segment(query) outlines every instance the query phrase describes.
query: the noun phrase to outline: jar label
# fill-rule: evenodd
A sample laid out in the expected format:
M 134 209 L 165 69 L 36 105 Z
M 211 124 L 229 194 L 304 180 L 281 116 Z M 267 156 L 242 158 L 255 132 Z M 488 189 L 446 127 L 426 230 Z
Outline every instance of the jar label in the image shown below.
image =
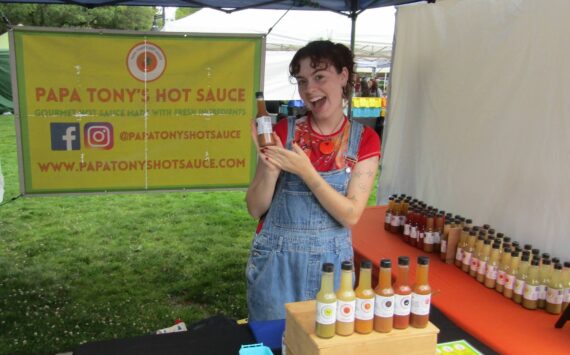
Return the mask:
M 563 294 L 563 290 L 561 289 L 557 289 L 549 288 L 547 292 L 546 301 L 551 304 L 562 304 L 563 302 L 564 295 Z
M 336 323 L 336 319 L 337 301 L 331 303 L 327 303 L 317 302 L 317 309 L 316 322 L 320 324 L 330 325 Z
M 514 275 L 508 274 L 506 276 L 505 288 L 512 290 L 514 288 L 515 280 L 516 279 Z
M 479 263 L 478 274 L 485 275 L 486 275 L 487 263 L 486 261 L 480 260 L 479 259 Z
M 498 273 L 497 280 L 497 284 L 501 285 L 505 285 L 506 279 L 506 275 L 507 275 L 505 271 L 504 270 L 500 270 Z
M 518 295 L 522 295 L 525 287 L 525 281 L 524 281 L 520 279 L 516 279 L 514 283 L 514 293 Z
M 447 242 L 446 240 L 442 240 L 441 243 L 441 253 L 443 254 L 447 252 Z
M 374 313 L 374 298 L 364 299 L 360 298 L 356 298 L 356 310 L 355 315 L 356 319 L 363 320 L 369 320 L 373 319 Z
M 431 298 L 431 294 L 425 295 L 421 295 L 414 293 L 412 293 L 412 298 L 411 313 L 418 315 L 427 315 L 429 314 Z
M 434 242 L 433 237 L 433 233 L 431 232 L 426 232 L 425 235 L 425 239 L 424 243 L 429 244 L 433 244 Z
M 535 285 L 526 284 L 524 288 L 524 290 L 523 297 L 528 300 L 533 301 L 538 300 L 538 290 L 539 286 Z
M 434 244 L 439 244 L 441 243 L 441 239 L 440 234 L 439 232 L 434 232 L 433 235 L 433 240 Z
M 479 267 L 479 259 L 475 257 L 472 257 L 471 263 L 470 270 L 474 272 L 477 272 Z
M 391 225 L 394 227 L 398 227 L 400 224 L 399 225 L 400 220 L 399 216 L 395 215 L 392 215 L 391 221 Z
M 394 297 L 394 314 L 400 316 L 405 316 L 409 315 L 411 307 L 411 294 L 407 295 L 400 295 L 396 294 Z
M 375 300 L 374 315 L 381 317 L 393 317 L 394 313 L 394 309 L 395 297 L 391 296 L 385 297 L 386 296 L 375 295 Z
M 338 300 L 337 303 L 337 321 L 344 322 L 354 322 L 355 316 L 355 305 L 356 301 L 354 300 L 350 301 L 346 301 Z
M 399 218 L 399 224 L 400 226 L 405 224 L 406 220 L 406 216 L 405 215 L 401 215 Z
M 415 240 L 416 238 L 417 240 L 417 227 L 415 226 L 413 226 L 411 227 L 410 238 Z
M 409 236 L 410 234 L 410 224 L 408 223 L 407 222 L 404 226 L 404 235 L 405 235 Z
M 471 260 L 472 254 L 471 252 L 464 252 L 462 261 L 464 265 L 469 265 L 471 264 Z
M 487 279 L 496 280 L 498 275 L 498 267 L 495 265 L 489 265 L 486 272 L 486 277 Z
M 539 285 L 539 289 L 538 294 L 539 300 L 545 300 L 546 298 L 548 287 L 545 285 Z

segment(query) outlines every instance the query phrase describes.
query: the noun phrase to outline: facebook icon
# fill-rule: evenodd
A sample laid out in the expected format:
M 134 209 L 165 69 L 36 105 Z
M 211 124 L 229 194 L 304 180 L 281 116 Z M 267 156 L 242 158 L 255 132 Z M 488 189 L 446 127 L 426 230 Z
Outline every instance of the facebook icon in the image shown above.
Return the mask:
M 67 151 L 80 149 L 80 127 L 79 123 L 50 123 L 51 137 L 51 150 L 63 150 Z

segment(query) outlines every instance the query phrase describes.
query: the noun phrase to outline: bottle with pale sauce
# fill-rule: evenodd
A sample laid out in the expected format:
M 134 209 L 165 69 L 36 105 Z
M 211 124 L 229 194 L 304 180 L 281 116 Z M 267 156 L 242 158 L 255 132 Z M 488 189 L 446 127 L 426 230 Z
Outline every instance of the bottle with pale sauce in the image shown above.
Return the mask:
M 562 274 L 563 274 L 562 279 L 564 287 L 564 297 L 562 305 L 562 309 L 563 311 L 567 308 L 570 303 L 570 262 L 564 262 L 564 266 Z
M 462 265 L 462 270 L 465 272 L 469 272 L 471 266 L 471 262 L 474 251 L 476 239 L 477 235 L 476 236 L 476 231 L 472 230 L 471 230 L 468 237 L 467 241 L 466 246 L 463 252 Z
M 503 294 L 507 299 L 512 299 L 513 295 L 514 285 L 515 287 L 516 274 L 520 261 L 520 252 L 515 250 L 516 251 L 511 252 L 511 260 L 510 265 L 506 269 L 506 281 L 504 287 Z
M 346 261 L 341 263 L 341 278 L 340 287 L 336 293 L 337 301 L 337 309 L 336 334 L 345 336 L 353 334 L 354 329 L 356 298 L 353 286 L 353 271 L 352 262 Z
M 325 338 L 330 338 L 334 336 L 335 332 L 335 328 L 337 305 L 337 299 L 333 289 L 334 285 L 334 265 L 331 263 L 325 263 L 322 268 L 321 285 L 320 291 L 316 294 L 316 303 L 317 307 L 316 312 L 316 327 L 315 332 L 318 337 Z
M 492 249 L 487 266 L 484 283 L 487 288 L 495 288 L 498 275 L 499 263 L 500 251 L 501 243 L 493 243 Z
M 538 301 L 539 283 L 539 265 L 540 261 L 536 258 L 532 260 L 531 265 L 528 272 L 528 278 L 525 283 L 525 287 L 524 287 L 522 304 L 526 309 L 534 310 L 538 308 Z
M 564 294 L 564 288 L 562 276 L 562 265 L 558 264 L 555 264 L 551 276 L 550 282 L 548 288 L 546 299 L 546 312 L 553 314 L 560 314 L 562 311 L 562 306 Z
M 428 325 L 431 300 L 431 288 L 428 282 L 429 259 L 426 255 L 418 257 L 416 272 L 416 281 L 413 288 L 411 301 L 410 326 L 417 328 L 424 328 Z
M 477 276 L 478 269 L 479 267 L 479 261 L 480 255 L 484 245 L 484 234 L 485 233 L 479 232 L 478 238 L 476 242 L 475 246 L 471 259 L 471 263 L 469 272 L 470 276 L 475 277 Z
M 374 325 L 374 330 L 378 332 L 385 333 L 389 332 L 393 329 L 394 306 L 395 299 L 394 294 L 394 290 L 391 285 L 391 259 L 383 259 L 380 261 L 379 280 L 378 284 L 375 290 Z
M 405 256 L 400 256 L 398 259 L 398 268 L 396 281 L 394 285 L 394 314 L 393 327 L 397 329 L 405 329 L 409 326 L 411 303 L 411 293 L 412 291 L 409 282 L 409 258 Z
M 263 92 L 256 92 L 257 113 L 256 116 L 257 129 L 258 139 L 258 143 L 260 147 L 271 146 L 276 144 L 273 134 L 272 118 L 270 114 L 268 113 L 265 102 Z
M 501 256 L 501 260 L 499 265 L 499 269 L 495 289 L 498 292 L 503 293 L 504 288 L 507 278 L 507 270 L 510 265 L 511 261 L 511 247 L 507 247 L 503 249 L 503 253 Z
M 518 269 L 517 268 L 515 283 L 513 292 L 513 301 L 519 304 L 522 302 L 525 285 L 528 279 L 528 271 L 530 266 L 529 263 L 529 254 L 523 253 Z
M 463 256 L 463 252 L 467 245 L 467 240 L 469 233 L 470 229 L 467 227 L 463 227 L 462 231 L 460 235 L 460 239 L 457 246 L 455 260 L 455 264 L 456 266 L 461 268 L 462 266 Z
M 481 283 L 484 283 L 485 278 L 487 271 L 487 264 L 489 260 L 491 252 L 491 241 L 490 239 L 486 239 L 483 246 L 479 259 L 479 264 L 477 274 L 477 281 Z
M 546 305 L 546 298 L 548 287 L 553 270 L 553 267 L 549 258 L 544 258 L 545 253 L 543 253 L 543 258 L 539 266 L 539 280 L 538 303 L 538 308 L 544 309 Z
M 368 260 L 363 260 L 360 267 L 359 282 L 358 286 L 355 291 L 356 299 L 355 322 L 355 330 L 357 333 L 366 334 L 371 332 L 373 328 L 374 308 L 375 295 L 371 285 L 371 279 L 372 263 Z

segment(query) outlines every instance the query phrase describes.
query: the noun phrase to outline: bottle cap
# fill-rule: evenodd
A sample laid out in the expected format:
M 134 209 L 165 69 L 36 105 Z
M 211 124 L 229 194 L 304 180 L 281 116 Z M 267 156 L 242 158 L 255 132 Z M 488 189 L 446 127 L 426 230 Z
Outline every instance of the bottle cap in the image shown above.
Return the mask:
M 529 255 L 524 253 L 523 251 L 523 254 L 521 258 L 521 261 L 529 261 Z
M 409 265 L 409 257 L 405 256 L 399 256 L 398 259 L 398 265 L 406 266 Z
M 530 250 L 532 249 L 532 245 L 530 244 L 525 244 L 524 246 L 524 250 Z
M 389 259 L 381 259 L 380 262 L 380 267 L 385 268 L 391 268 L 391 260 Z
M 483 229 L 487 230 L 490 229 L 490 225 L 489 224 L 485 224 L 484 226 L 483 224 Z
M 511 241 L 511 238 L 506 236 L 504 236 L 503 239 L 503 241 L 507 243 Z M 518 246 L 518 243 L 517 244 Z
M 486 239 L 485 241 L 484 239 L 484 244 L 487 245 L 491 244 L 492 240 L 490 239 Z
M 468 224 L 472 224 L 472 219 L 467 219 L 465 222 Z
M 541 255 L 543 259 L 550 259 L 550 254 L 548 253 L 542 253 L 542 255 Z
M 560 263 L 560 259 L 557 257 L 556 257 L 552 258 L 553 265 L 554 264 Z
M 371 269 L 372 267 L 372 262 L 369 260 L 362 260 L 361 263 L 361 270 L 362 268 L 367 269 Z
M 504 233 L 499 232 L 499 233 L 496 234 L 498 238 L 503 238 L 504 237 Z
M 534 249 L 532 249 L 532 254 L 534 255 L 538 255 L 540 252 L 540 250 L 536 248 Z
M 511 256 L 514 257 L 520 256 L 519 255 L 520 251 L 516 250 L 515 250 L 511 252 Z
M 512 245 L 516 247 L 520 246 L 520 243 L 518 241 L 514 241 L 513 240 Z
M 322 271 L 325 272 L 333 272 L 334 270 L 334 265 L 331 263 L 324 263 L 322 267 Z
M 547 258 L 546 259 L 542 259 L 542 264 L 545 265 L 551 265 L 551 260 Z
M 558 263 L 554 265 L 554 269 L 559 270 L 563 269 L 562 268 L 562 265 Z
M 568 267 L 566 268 L 570 267 L 570 262 L 564 262 L 564 267 Z
M 479 231 L 480 229 L 480 227 L 478 226 L 474 226 L 472 229 L 476 231 Z
M 473 230 L 470 230 L 469 235 L 472 236 L 476 236 L 477 234 L 477 232 Z
M 512 249 L 510 247 L 506 247 L 505 249 L 504 247 L 504 253 L 511 253 Z
M 533 259 L 531 263 L 532 266 L 538 266 L 539 264 L 539 260 L 537 259 Z
M 500 243 L 496 242 L 494 244 L 493 242 L 492 248 L 495 249 L 500 249 L 501 245 Z
M 466 227 L 463 228 L 463 232 L 469 232 L 470 230 L 470 228 L 466 226 Z
M 345 261 L 341 263 L 341 269 L 344 270 L 352 270 L 352 262 L 348 261 Z
M 417 260 L 418 265 L 429 265 L 429 257 L 427 256 L 419 256 Z
M 485 239 L 484 236 L 485 235 L 479 234 L 478 236 L 478 240 L 484 240 Z
M 256 92 L 255 95 L 256 98 L 259 99 L 261 98 L 262 100 L 264 97 L 264 96 L 263 92 L 259 91 L 261 92 Z

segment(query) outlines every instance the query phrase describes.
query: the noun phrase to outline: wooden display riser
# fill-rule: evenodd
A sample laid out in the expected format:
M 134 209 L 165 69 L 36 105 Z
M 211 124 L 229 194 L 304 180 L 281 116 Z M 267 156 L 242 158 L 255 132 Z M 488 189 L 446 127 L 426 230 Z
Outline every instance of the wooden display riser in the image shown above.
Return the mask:
M 439 329 L 430 322 L 426 328 L 418 329 L 410 327 L 404 330 L 393 330 L 389 333 L 379 333 L 374 331 L 366 335 L 355 333 L 349 336 L 335 336 L 329 339 L 323 339 L 316 336 L 314 332 L 315 328 L 315 317 L 316 305 L 315 300 L 285 304 L 286 318 L 285 341 L 288 355 L 345 355 L 356 354 L 360 355 L 371 354 L 435 354 Z

